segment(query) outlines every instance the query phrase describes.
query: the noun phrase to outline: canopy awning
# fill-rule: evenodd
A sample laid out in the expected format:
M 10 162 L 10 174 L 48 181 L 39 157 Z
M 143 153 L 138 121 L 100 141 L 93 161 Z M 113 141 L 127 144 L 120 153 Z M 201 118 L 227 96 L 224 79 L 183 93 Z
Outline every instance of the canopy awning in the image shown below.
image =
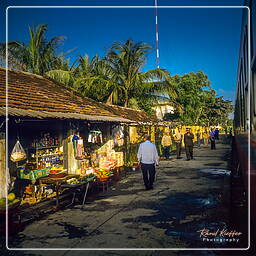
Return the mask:
M 11 116 L 30 117 L 32 117 L 40 119 L 48 118 L 69 119 L 76 119 L 94 121 L 116 122 L 123 123 L 133 123 L 133 121 L 126 119 L 122 117 L 113 117 L 107 116 L 93 115 L 89 115 L 77 113 L 63 112 L 59 112 L 39 111 L 23 109 L 20 109 L 8 107 L 8 109 L 7 114 Z M 0 107 L 0 116 L 6 116 L 6 107 Z

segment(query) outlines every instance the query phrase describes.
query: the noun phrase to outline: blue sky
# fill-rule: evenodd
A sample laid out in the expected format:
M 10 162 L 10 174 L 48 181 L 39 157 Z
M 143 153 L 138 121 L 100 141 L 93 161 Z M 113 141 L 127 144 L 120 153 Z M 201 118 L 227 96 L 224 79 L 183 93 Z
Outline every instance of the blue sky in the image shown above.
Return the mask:
M 175 9 L 159 8 L 158 12 L 159 20 L 159 34 L 160 66 L 169 70 L 171 74 L 183 74 L 200 70 L 208 75 L 213 87 L 218 94 L 234 101 L 235 95 L 236 77 L 239 49 L 242 14 L 241 9 L 183 9 Z M 103 56 L 114 41 L 124 41 L 130 37 L 135 41 L 143 41 L 150 44 L 154 49 L 148 57 L 144 70 L 156 68 L 155 54 L 155 18 L 153 9 L 132 9 L 128 8 L 116 9 L 108 9 L 104 8 L 98 9 L 70 9 L 45 9 L 41 8 L 35 9 L 25 8 L 23 9 L 9 9 L 9 17 L 8 22 L 9 26 L 8 33 L 9 40 L 16 40 L 26 42 L 28 38 L 28 26 L 43 24 L 48 24 L 47 38 L 58 35 L 67 37 L 60 50 L 64 52 L 75 48 L 71 55 L 71 61 L 77 55 L 88 54 L 91 58 L 96 54 Z M 6 23 L 4 15 L 6 6 L 29 5 L 73 5 L 97 6 L 104 5 L 112 6 L 117 5 L 122 6 L 129 5 L 152 6 L 155 0 L 141 0 L 105 1 L 101 0 L 81 1 L 50 1 L 14 0 L 1 2 L 2 24 Z M 183 0 L 158 0 L 159 6 L 178 6 L 195 5 L 215 6 L 219 5 L 234 6 L 243 6 L 243 0 Z M 4 29 L 0 36 L 1 42 L 5 41 Z

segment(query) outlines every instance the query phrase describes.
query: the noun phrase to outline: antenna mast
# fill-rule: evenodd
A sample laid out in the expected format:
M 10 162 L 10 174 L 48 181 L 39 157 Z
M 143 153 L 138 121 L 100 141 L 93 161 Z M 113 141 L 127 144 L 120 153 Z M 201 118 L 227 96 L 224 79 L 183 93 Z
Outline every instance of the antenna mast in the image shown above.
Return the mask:
M 158 38 L 159 40 L 158 33 L 158 17 L 157 4 L 157 0 L 155 0 L 155 22 L 156 38 L 156 64 L 157 68 L 160 68 L 159 55 L 159 47 Z

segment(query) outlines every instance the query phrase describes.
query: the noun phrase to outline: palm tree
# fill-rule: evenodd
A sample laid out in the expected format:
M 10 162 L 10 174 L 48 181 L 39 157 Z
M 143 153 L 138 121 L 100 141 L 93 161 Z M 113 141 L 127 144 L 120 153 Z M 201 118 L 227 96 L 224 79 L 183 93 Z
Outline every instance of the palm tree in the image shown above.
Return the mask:
M 69 70 L 52 70 L 46 73 L 47 76 L 79 92 L 83 95 L 94 99 L 98 101 L 104 102 L 137 108 L 143 108 L 145 101 L 150 102 L 156 101 L 159 97 L 159 94 L 167 94 L 171 100 L 177 96 L 175 87 L 171 80 L 168 72 L 163 69 L 155 69 L 144 72 L 141 71 L 146 61 L 147 54 L 152 47 L 144 43 L 135 43 L 131 40 L 127 40 L 124 44 L 118 43 L 113 44 L 106 57 L 101 58 L 97 55 L 90 60 L 88 56 L 79 56 L 76 62 L 79 64 L 71 66 Z
M 105 102 L 109 96 L 110 92 L 110 87 L 112 87 L 112 83 L 110 71 L 109 66 L 105 58 L 102 59 L 97 55 L 90 59 L 88 55 L 79 56 L 73 64 L 69 69 L 63 70 L 60 69 L 48 71 L 45 75 L 49 78 L 70 88 L 78 92 L 84 96 L 89 97 L 93 99 L 98 101 Z
M 47 25 L 43 24 L 33 28 L 29 28 L 29 32 L 30 36 L 29 43 L 27 44 L 21 42 L 15 41 L 8 42 L 8 63 L 11 67 L 30 72 L 36 74 L 42 75 L 46 72 L 52 69 L 56 69 L 56 67 L 60 65 L 61 56 L 57 56 L 56 51 L 59 45 L 64 39 L 64 37 L 55 37 L 49 40 L 46 40 L 45 33 L 47 30 Z M 0 44 L 1 55 L 3 56 L 6 50 L 6 46 L 5 42 Z
M 109 66 L 105 59 L 106 58 L 101 58 L 97 55 L 90 60 L 86 54 L 84 57 L 80 56 L 78 60 L 78 65 L 74 71 L 76 79 L 75 78 L 74 86 L 77 90 L 85 96 L 90 97 L 96 100 L 101 101 L 106 101 L 109 94 L 109 88 L 111 85 L 112 80 L 111 79 L 112 75 L 110 73 Z
M 112 88 L 111 93 L 108 100 L 111 103 L 117 103 L 117 99 L 121 100 L 121 104 L 127 107 L 129 103 L 129 99 L 133 98 L 142 94 L 145 96 L 145 92 L 151 93 L 156 90 L 160 90 L 160 84 L 163 84 L 166 80 L 168 76 L 168 72 L 163 69 L 155 69 L 144 72 L 141 71 L 146 61 L 147 54 L 150 52 L 151 46 L 147 44 L 141 42 L 135 43 L 131 40 L 127 40 L 124 44 L 117 42 L 113 44 L 109 51 L 107 55 L 107 60 L 109 63 L 109 67 L 111 71 Z M 161 86 L 161 90 L 163 89 Z

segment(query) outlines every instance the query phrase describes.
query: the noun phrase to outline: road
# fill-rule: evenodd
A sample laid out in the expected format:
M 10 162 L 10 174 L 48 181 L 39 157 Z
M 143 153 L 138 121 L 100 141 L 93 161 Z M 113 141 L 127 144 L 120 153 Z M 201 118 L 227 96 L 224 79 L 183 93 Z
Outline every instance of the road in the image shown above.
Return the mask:
M 32 223 L 16 236 L 9 239 L 9 246 L 13 248 L 66 248 L 70 250 L 40 251 L 13 251 L 7 255 L 45 255 L 49 256 L 98 255 L 195 255 L 221 255 L 214 251 L 172 251 L 181 248 L 212 248 L 239 247 L 241 241 L 224 242 L 216 241 L 203 241 L 199 231 L 205 228 L 213 231 L 225 229 L 230 230 L 230 174 L 228 170 L 228 160 L 230 153 L 230 145 L 217 142 L 217 150 L 211 150 L 206 146 L 194 149 L 195 160 L 186 161 L 183 151 L 183 159 L 177 159 L 173 158 L 169 161 L 161 161 L 157 171 L 156 181 L 153 190 L 145 191 L 142 181 L 141 171 L 134 171 L 113 186 L 106 192 L 99 195 L 97 199 L 88 201 L 83 211 L 78 204 L 72 208 L 61 210 Z M 74 251 L 69 249 L 90 248 L 95 250 L 89 251 Z M 97 251 L 106 248 L 121 248 L 113 250 Z M 125 251 L 124 248 L 129 248 L 133 251 Z M 142 249 L 137 252 L 133 249 Z

